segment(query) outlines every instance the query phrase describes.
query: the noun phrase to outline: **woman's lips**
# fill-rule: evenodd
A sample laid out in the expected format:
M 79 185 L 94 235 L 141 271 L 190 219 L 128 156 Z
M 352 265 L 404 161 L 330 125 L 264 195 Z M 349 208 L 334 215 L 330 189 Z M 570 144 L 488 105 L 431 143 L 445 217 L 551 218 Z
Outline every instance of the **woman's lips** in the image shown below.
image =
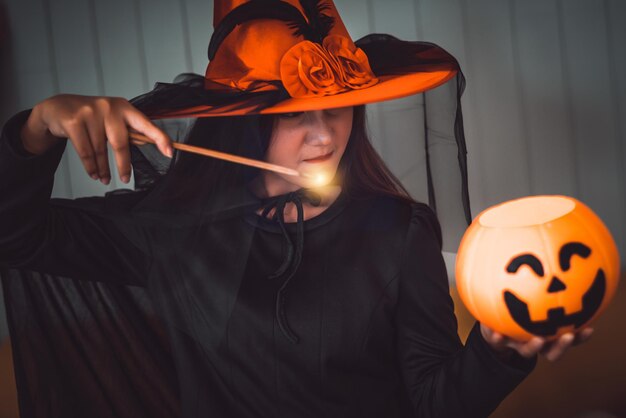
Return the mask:
M 330 159 L 333 153 L 334 152 L 331 152 L 327 154 L 322 156 L 310 159 L 309 159 L 302 160 L 308 163 L 317 163 L 326 161 Z

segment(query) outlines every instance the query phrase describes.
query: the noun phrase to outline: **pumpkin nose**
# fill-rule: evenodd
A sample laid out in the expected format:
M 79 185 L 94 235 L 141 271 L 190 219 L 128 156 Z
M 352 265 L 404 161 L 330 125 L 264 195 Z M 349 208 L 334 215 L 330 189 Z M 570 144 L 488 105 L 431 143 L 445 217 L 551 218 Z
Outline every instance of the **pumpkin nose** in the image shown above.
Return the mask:
M 560 280 L 555 276 L 554 275 L 548 289 L 548 293 L 554 293 L 565 290 L 566 289 L 566 285 Z

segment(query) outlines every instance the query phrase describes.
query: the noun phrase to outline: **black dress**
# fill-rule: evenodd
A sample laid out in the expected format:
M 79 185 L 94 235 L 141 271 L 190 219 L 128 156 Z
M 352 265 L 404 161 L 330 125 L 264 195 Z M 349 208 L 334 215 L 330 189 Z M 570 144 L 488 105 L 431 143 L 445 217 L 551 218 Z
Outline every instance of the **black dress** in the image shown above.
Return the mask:
M 273 276 L 298 241 L 297 224 L 280 225 L 251 211 L 193 228 L 145 223 L 132 209 L 142 193 L 116 193 L 74 200 L 50 198 L 54 174 L 67 143 L 65 139 L 42 155 L 35 156 L 22 149 L 18 131 L 28 116 L 27 110 L 13 117 L 4 128 L 0 144 L 0 264 L 14 353 L 20 405 L 23 416 L 345 417 L 486 417 L 532 370 L 536 360 L 514 356 L 508 364 L 496 357 L 482 338 L 477 323 L 464 346 L 460 343 L 441 250 L 441 231 L 435 214 L 424 203 L 411 205 L 387 196 L 358 200 L 342 194 L 324 213 L 303 222 L 300 260 L 285 288 L 285 275 Z

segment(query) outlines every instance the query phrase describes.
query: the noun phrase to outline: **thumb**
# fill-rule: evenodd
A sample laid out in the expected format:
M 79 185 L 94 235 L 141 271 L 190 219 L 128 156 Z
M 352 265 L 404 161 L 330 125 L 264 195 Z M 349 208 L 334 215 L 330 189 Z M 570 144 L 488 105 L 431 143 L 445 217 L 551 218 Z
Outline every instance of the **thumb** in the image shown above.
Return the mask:
M 172 159 L 173 151 L 172 142 L 168 135 L 153 123 L 141 112 L 135 109 L 134 111 L 130 111 L 125 116 L 125 120 L 130 127 L 140 133 L 154 140 L 156 145 L 162 153 Z

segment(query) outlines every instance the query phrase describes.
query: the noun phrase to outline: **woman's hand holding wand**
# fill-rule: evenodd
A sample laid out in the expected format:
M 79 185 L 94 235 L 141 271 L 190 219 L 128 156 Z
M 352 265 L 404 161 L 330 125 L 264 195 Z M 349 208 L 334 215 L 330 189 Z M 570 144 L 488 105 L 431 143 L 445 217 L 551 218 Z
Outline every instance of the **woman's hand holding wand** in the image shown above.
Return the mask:
M 21 137 L 25 150 L 35 154 L 41 154 L 50 148 L 62 138 L 68 138 L 72 143 L 87 173 L 94 179 L 99 179 L 104 185 L 110 182 L 110 170 L 108 158 L 107 142 L 113 148 L 120 178 L 125 183 L 129 183 L 131 170 L 128 127 L 152 139 L 162 153 L 170 158 L 173 154 L 172 142 L 169 137 L 142 113 L 123 98 L 88 96 L 63 94 L 51 97 L 35 105 L 21 132 Z

